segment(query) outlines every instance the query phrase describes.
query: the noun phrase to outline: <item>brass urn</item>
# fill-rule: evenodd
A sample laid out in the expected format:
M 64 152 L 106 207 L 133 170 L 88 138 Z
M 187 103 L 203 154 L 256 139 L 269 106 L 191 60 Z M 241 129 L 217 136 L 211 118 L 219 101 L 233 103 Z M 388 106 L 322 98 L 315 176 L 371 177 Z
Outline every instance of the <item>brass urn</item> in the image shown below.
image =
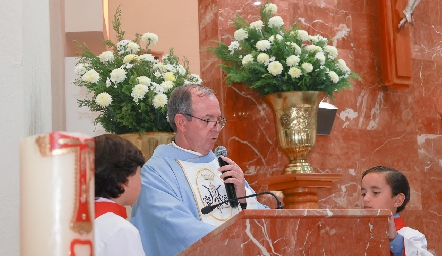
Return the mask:
M 284 174 L 299 173 L 314 173 L 313 169 L 307 161 L 307 156 L 314 145 L 316 140 L 317 122 L 317 113 L 319 104 L 326 95 L 324 92 L 314 91 L 292 91 L 290 92 L 283 92 L 270 94 L 265 96 L 265 100 L 273 110 L 275 119 L 275 124 L 279 145 L 282 150 L 288 157 L 290 162 L 284 169 Z
M 132 142 L 137 148 L 141 150 L 144 155 L 146 161 L 152 156 L 153 152 L 158 145 L 163 144 L 167 144 L 171 142 L 174 138 L 175 134 L 172 132 L 151 132 L 141 133 L 135 132 L 133 133 L 119 134 L 119 136 Z

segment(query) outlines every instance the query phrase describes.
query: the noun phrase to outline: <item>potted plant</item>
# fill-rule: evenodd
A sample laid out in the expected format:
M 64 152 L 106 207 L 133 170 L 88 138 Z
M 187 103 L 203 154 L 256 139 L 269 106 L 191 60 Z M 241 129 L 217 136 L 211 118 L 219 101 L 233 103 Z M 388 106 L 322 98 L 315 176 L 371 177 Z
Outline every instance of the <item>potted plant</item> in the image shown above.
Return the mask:
M 110 40 L 105 40 L 104 43 L 109 49 L 97 56 L 92 53 L 86 44 L 78 44 L 81 51 L 75 70 L 79 77 L 73 83 L 79 86 L 87 88 L 87 98 L 77 100 L 80 107 L 88 107 L 91 111 L 100 113 L 93 124 L 101 124 L 107 133 L 125 134 L 139 147 L 150 142 L 140 136 L 147 134 L 158 134 L 154 132 L 167 132 L 167 135 L 159 134 L 161 138 L 168 140 L 173 138 L 172 130 L 167 119 L 167 99 L 174 88 L 189 83 L 201 83 L 200 77 L 189 72 L 189 62 L 185 59 L 182 65 L 172 49 L 159 60 L 152 55 L 149 46 L 156 44 L 159 38 L 155 33 L 136 34 L 133 40 L 124 39 L 124 32 L 121 28 L 121 9 L 117 8 L 112 24 L 119 42 L 115 43 Z
M 285 173 L 302 172 L 313 172 L 311 167 L 305 159 L 315 142 L 316 134 L 316 116 L 319 103 L 327 94 L 332 98 L 335 91 L 351 87 L 351 79 L 361 79 L 358 75 L 350 70 L 343 59 L 339 59 L 337 48 L 329 44 L 329 40 L 321 35 L 310 35 L 295 24 L 286 29 L 282 18 L 276 15 L 278 7 L 268 1 L 265 5 L 260 8 L 260 19 L 249 23 L 245 19 L 238 15 L 233 19 L 233 24 L 236 30 L 229 45 L 218 40 L 217 47 L 209 48 L 221 61 L 221 67 L 226 76 L 226 84 L 241 83 L 263 95 L 275 114 L 276 127 L 281 149 L 288 155 L 290 162 L 285 169 Z

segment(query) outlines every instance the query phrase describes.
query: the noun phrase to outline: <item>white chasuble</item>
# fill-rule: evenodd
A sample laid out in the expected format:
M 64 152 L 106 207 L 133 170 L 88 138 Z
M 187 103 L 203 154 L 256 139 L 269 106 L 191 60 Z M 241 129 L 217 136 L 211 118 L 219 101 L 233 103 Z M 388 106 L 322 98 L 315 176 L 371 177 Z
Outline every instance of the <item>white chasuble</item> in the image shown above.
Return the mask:
M 195 163 L 177 160 L 180 165 L 191 188 L 196 202 L 201 221 L 215 226 L 219 226 L 239 212 L 239 208 L 232 208 L 228 202 L 216 207 L 210 214 L 202 214 L 201 209 L 206 206 L 220 203 L 228 199 L 224 183 L 224 181 L 220 178 L 221 172 L 218 171 L 219 165 L 217 159 L 215 159 L 211 162 L 207 163 Z M 246 188 L 246 192 L 248 195 L 251 191 Z

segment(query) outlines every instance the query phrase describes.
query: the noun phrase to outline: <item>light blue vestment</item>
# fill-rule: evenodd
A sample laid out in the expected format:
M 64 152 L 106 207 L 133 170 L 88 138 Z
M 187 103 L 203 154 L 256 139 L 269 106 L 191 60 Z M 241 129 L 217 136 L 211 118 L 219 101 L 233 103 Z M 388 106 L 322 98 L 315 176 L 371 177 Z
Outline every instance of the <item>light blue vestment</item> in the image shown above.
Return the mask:
M 197 206 L 190 186 L 181 168 L 176 159 L 189 162 L 198 163 L 208 163 L 214 160 L 216 157 L 212 151 L 208 155 L 200 156 L 183 151 L 170 145 L 160 145 L 155 150 L 153 155 L 143 167 L 141 172 L 142 182 L 142 188 L 136 204 L 133 206 L 132 211 L 131 221 L 139 230 L 146 255 L 152 256 L 163 255 L 175 255 L 189 246 L 213 230 L 216 227 L 203 222 L 200 219 Z M 258 203 L 258 208 L 268 208 L 265 206 Z M 253 191 L 246 181 L 246 187 Z

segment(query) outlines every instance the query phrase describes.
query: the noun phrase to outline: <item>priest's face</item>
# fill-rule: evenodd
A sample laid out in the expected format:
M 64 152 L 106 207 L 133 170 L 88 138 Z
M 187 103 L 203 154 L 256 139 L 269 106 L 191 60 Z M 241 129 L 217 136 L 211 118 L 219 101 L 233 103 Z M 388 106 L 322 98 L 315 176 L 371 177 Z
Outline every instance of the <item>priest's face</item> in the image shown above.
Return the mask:
M 183 133 L 187 143 L 188 149 L 198 152 L 206 156 L 213 148 L 220 132 L 222 128 L 220 125 L 215 122 L 221 115 L 219 102 L 215 95 L 210 95 L 202 96 L 192 95 L 192 106 L 193 112 L 190 121 L 187 121 L 186 128 Z

